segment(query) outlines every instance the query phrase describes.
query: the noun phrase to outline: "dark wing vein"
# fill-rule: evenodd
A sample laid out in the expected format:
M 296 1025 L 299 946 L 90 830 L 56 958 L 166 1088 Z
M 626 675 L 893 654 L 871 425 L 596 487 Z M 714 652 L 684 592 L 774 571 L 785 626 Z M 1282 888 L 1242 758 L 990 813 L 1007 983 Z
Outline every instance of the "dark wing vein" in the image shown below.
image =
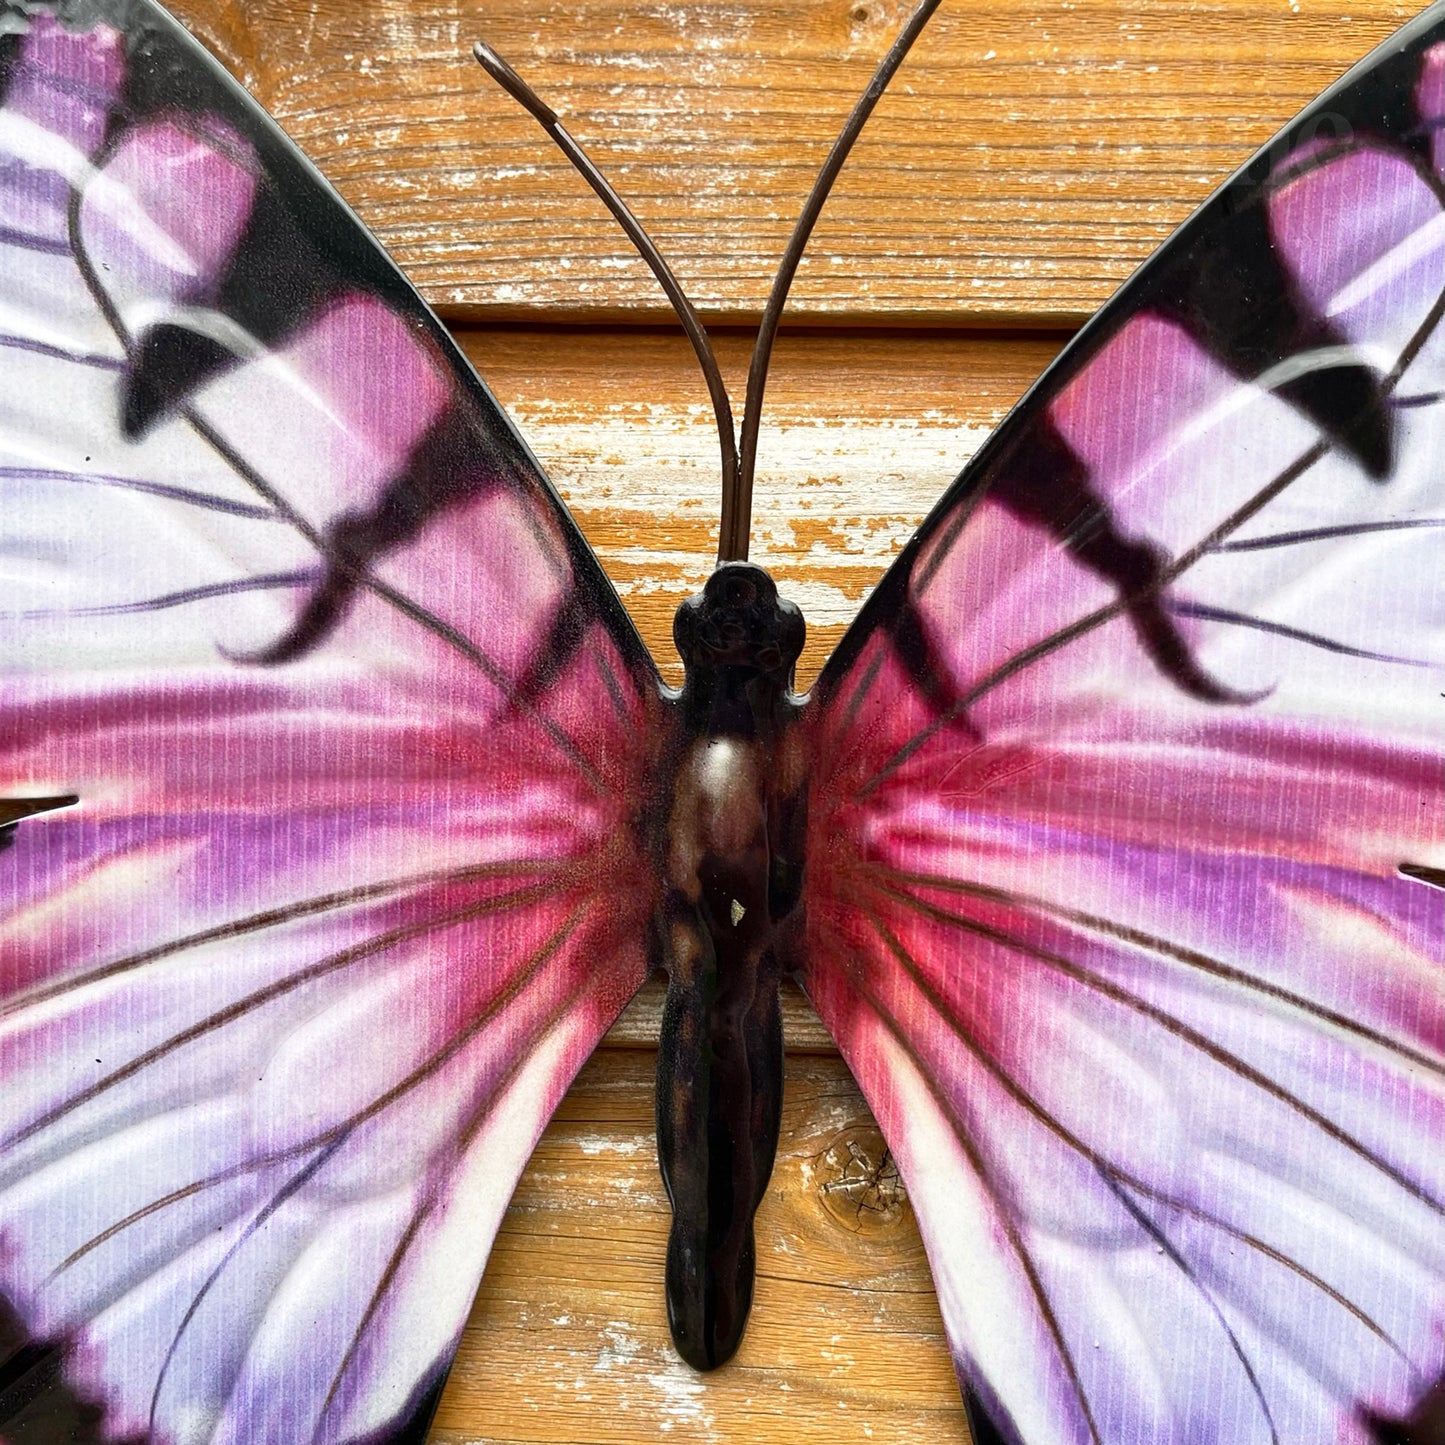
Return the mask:
M 260 591 L 299 588 L 315 582 L 321 575 L 319 567 L 262 575 L 194 587 L 150 598 L 127 602 L 63 609 L 51 608 L 30 610 L 20 613 L 0 613 L 0 617 L 36 620 L 58 616 L 109 616 L 139 614 L 163 610 L 221 597 Z
M 1343 537 L 1417 529 L 1437 529 L 1445 527 L 1445 518 L 1419 518 L 1357 523 L 1298 530 L 1245 539 L 1228 539 L 1217 544 L 1209 550 L 1217 554 L 1271 549 Z
M 1180 600 L 1170 600 L 1165 603 L 1166 608 L 1177 615 L 1244 627 L 1282 637 L 1337 654 L 1385 663 L 1416 667 L 1428 667 L 1432 665 L 1428 659 L 1419 659 L 1381 653 L 1348 644 L 1322 634 L 1271 621 L 1233 610 Z
M 1215 979 L 1284 1004 L 1308 1016 L 1375 1045 L 1416 1066 L 1445 1077 L 1445 1059 L 1411 1047 L 1341 1011 L 1327 1008 L 1306 997 L 1221 961 L 1201 951 L 1181 946 L 1163 937 L 1078 910 L 1062 907 L 1042 898 L 961 880 L 904 871 L 873 863 L 864 863 L 858 871 L 893 885 L 888 891 L 897 897 L 912 897 L 903 891 L 912 886 L 976 898 L 981 901 L 1001 903 L 1044 916 L 1060 919 L 1136 946 Z
M 152 1397 L 151 1428 L 155 1430 L 155 1414 L 164 1380 L 181 1340 L 204 1299 L 246 1242 L 262 1227 L 267 1220 L 338 1152 L 355 1130 L 400 1099 L 462 1051 L 500 1009 L 505 1006 L 570 937 L 583 913 L 593 904 L 594 898 L 584 899 L 529 959 L 522 972 L 461 1030 L 407 1076 L 352 1117 L 312 1143 L 311 1148 L 326 1139 L 315 1158 L 281 1186 L 240 1233 L 203 1284 L 182 1318 L 157 1377 Z M 546 1026 L 550 1027 L 568 1006 L 566 1001 L 556 1009 Z M 486 1101 L 494 1098 L 504 1079 L 493 1082 Z
M 124 371 L 126 361 L 98 354 L 74 352 L 36 339 L 10 334 L 0 334 L 0 348 L 21 350 L 78 365 L 117 372 Z
M 1096 1163 L 1113 1179 L 1133 1192 L 1214 1228 L 1243 1244 L 1252 1251 L 1279 1264 L 1303 1280 L 1348 1313 L 1412 1369 L 1417 1370 L 1402 1345 L 1362 1307 L 1285 1252 L 1192 1203 L 1157 1189 L 1102 1160 Z
M 14 248 L 62 256 L 69 255 L 69 248 L 66 242 L 49 237 L 41 236 L 11 227 L 0 226 L 0 244 Z
M 187 488 L 146 479 L 98 473 L 89 473 L 30 467 L 0 467 L 0 479 L 55 481 L 122 488 L 250 519 L 278 521 L 284 520 L 273 507 L 241 502 Z
M 553 891 L 549 886 L 530 885 L 419 921 L 403 925 L 325 957 L 242 998 L 180 1030 L 52 1108 L 0 1142 L 0 1150 L 9 1149 L 43 1131 L 74 1110 L 91 1101 L 184 1046 L 219 1029 L 317 979 L 378 956 L 407 941 L 428 936 L 461 923 L 550 897 Z
M 880 883 L 874 883 L 881 893 L 917 911 L 920 915 L 997 944 L 1043 965 L 1145 1018 L 1279 1102 L 1368 1164 L 1435 1213 L 1445 1215 L 1445 1204 L 1333 1120 L 1227 1048 L 1140 996 L 1060 954 L 1031 945 L 1004 931 L 947 910 Z
M 1278 1445 L 1280 1435 L 1252 1359 L 1226 1318 L 1213 1293 L 1195 1271 L 1161 1225 L 1148 1216 L 1129 1195 L 1129 1191 L 1106 1171 L 1099 1171 L 1106 1186 L 1142 1231 L 1149 1235 L 1204 1301 L 1240 1363 L 1269 1429 L 1271 1441 Z
M 23 1011 L 29 1007 L 144 966 L 159 959 L 215 941 L 242 936 L 359 903 L 434 886 L 458 884 L 523 875 L 540 881 L 564 870 L 565 864 L 558 862 L 506 862 L 407 875 L 303 899 L 192 933 L 37 987 L 0 1002 L 0 1020 Z
M 205 1299 L 240 1250 L 268 1220 L 318 1172 L 341 1147 L 345 1139 L 344 1134 L 322 1150 L 281 1186 L 248 1223 L 215 1266 L 181 1317 L 156 1377 L 149 1409 L 149 1438 L 158 1439 L 156 1416 L 163 1384 L 183 1338 Z

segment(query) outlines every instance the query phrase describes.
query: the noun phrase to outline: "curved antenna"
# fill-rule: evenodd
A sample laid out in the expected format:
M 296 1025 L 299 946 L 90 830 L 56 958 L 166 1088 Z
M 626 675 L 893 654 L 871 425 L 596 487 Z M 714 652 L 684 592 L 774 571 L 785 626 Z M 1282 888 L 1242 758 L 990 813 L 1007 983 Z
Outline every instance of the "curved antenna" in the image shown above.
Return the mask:
M 805 248 L 837 176 L 862 129 L 893 76 L 941 0 L 920 0 L 851 112 L 821 168 L 782 256 L 761 321 L 749 370 L 740 439 L 740 458 L 736 486 L 730 490 L 725 483 L 718 561 L 747 560 L 752 496 L 762 405 L 771 353 L 786 299 Z
M 716 416 L 721 458 L 723 501 L 736 493 L 738 464 L 737 442 L 731 405 L 713 347 L 700 318 L 665 259 L 634 214 L 563 125 L 556 114 L 500 55 L 479 40 L 473 47 L 473 55 L 488 74 L 539 122 L 544 130 L 603 202 L 653 273 L 674 308 L 701 366 Z

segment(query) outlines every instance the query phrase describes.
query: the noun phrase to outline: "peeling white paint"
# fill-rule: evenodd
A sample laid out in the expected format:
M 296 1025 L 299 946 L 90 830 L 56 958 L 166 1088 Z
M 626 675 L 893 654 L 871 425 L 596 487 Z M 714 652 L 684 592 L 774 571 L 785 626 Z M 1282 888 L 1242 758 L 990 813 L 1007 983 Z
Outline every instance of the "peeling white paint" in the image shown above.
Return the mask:
M 602 1328 L 603 1343 L 593 1369 L 598 1372 L 610 1372 L 615 1366 L 629 1364 L 642 1350 L 641 1343 L 631 1335 L 622 1323 L 614 1323 Z
M 627 1156 L 637 1155 L 645 1147 L 641 1141 L 633 1139 L 620 1139 L 609 1136 L 590 1135 L 580 1137 L 576 1140 L 577 1146 L 585 1155 L 594 1156 L 606 1153 Z
M 662 1416 L 657 1427 L 663 1432 L 671 1431 L 677 1424 L 690 1426 L 690 1439 L 714 1439 L 713 1426 L 715 1417 L 706 1408 L 707 1386 L 693 1371 L 678 1358 L 672 1357 L 662 1369 L 645 1375 L 644 1379 L 656 1391 Z

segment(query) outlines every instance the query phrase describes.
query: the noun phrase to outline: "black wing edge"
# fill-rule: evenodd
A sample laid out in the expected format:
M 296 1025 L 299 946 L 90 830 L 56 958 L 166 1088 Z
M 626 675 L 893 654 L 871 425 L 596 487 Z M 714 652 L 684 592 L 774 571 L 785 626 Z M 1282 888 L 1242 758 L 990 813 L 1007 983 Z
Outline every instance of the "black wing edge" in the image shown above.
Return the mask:
M 973 1445 L 1023 1445 L 1019 1437 L 1010 1429 L 1006 1435 L 994 1422 L 995 1416 L 985 1404 L 983 1396 L 971 1386 L 966 1385 L 962 1387 L 965 1416 Z M 998 1416 L 1002 1418 L 1001 1407 L 995 1406 Z
M 1445 1445 L 1445 1376 L 1423 1394 L 1409 1415 L 1404 1417 L 1388 1417 L 1365 1410 L 1360 1417 L 1376 1445 Z M 1019 1436 L 996 1425 L 980 1394 L 966 1385 L 963 1390 L 965 1415 L 973 1445 L 1024 1445 Z
M 105 1409 L 74 1391 L 63 1378 L 69 1349 L 64 1342 L 31 1339 L 9 1301 L 0 1294 L 0 1437 L 9 1445 L 148 1445 L 144 1439 L 115 1437 L 105 1430 Z M 446 1383 L 455 1351 L 455 1344 L 441 1363 L 428 1373 L 398 1414 L 396 1422 L 352 1445 L 424 1445 Z

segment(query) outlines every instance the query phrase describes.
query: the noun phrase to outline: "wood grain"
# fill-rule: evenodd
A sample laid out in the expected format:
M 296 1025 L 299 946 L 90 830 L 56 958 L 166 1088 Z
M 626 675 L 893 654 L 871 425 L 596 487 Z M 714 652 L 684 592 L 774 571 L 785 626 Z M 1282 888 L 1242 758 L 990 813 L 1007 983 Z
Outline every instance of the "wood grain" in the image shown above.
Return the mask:
M 975 449 L 1059 349 L 1057 336 L 1003 338 L 962 333 L 816 333 L 784 334 L 776 355 L 761 443 L 751 554 L 803 608 L 810 630 L 799 682 L 805 688 L 885 567 Z M 717 438 L 697 368 L 678 333 L 510 329 L 461 331 L 464 346 L 516 420 L 583 527 L 670 682 L 682 680 L 670 628 L 678 603 L 702 588 L 717 546 Z M 717 337 L 724 372 L 739 392 L 752 338 L 726 333 Z
M 901 0 L 177 0 L 182 13 L 299 140 L 448 318 L 664 319 L 662 296 L 604 211 L 529 118 L 470 62 L 470 41 L 482 35 L 531 79 L 635 206 L 703 310 L 722 321 L 755 317 L 796 210 L 840 122 L 906 10 Z M 865 134 L 827 210 L 795 289 L 794 314 L 807 320 L 875 324 L 1076 326 L 1211 190 L 1298 109 L 1419 8 L 1383 0 L 955 0 L 941 11 Z

